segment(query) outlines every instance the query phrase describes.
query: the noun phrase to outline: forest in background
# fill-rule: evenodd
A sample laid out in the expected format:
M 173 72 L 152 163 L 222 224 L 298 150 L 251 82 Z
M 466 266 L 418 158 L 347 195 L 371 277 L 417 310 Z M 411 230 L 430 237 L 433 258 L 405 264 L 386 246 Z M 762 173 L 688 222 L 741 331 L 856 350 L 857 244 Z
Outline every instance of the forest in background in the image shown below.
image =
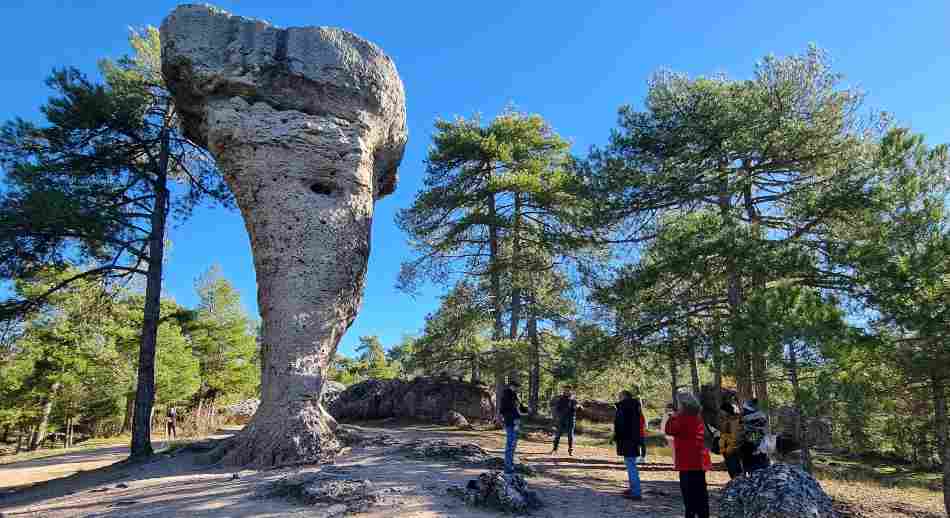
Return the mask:
M 446 373 L 499 388 L 512 375 L 527 380 L 525 398 L 534 414 L 565 384 L 576 385 L 582 396 L 610 399 L 621 388 L 636 387 L 653 413 L 682 385 L 697 391 L 703 383 L 734 388 L 741 399 L 758 398 L 767 408 L 796 407 L 804 429 L 809 419 L 830 418 L 836 444 L 858 453 L 878 453 L 924 466 L 941 466 L 950 485 L 950 454 L 946 400 L 950 361 L 950 237 L 946 204 L 950 179 L 947 150 L 864 105 L 863 92 L 845 86 L 822 50 L 812 47 L 800 55 L 762 58 L 746 80 L 717 76 L 693 78 L 665 70 L 653 75 L 642 107 L 622 106 L 608 142 L 584 154 L 574 149 L 540 116 L 509 109 L 491 120 L 475 117 L 436 121 L 423 190 L 396 218 L 415 255 L 404 264 L 396 287 L 409 297 L 426 283 L 444 288 L 442 301 L 418 333 L 386 348 L 376 337 L 361 337 L 360 358 L 338 357 L 329 375 L 346 384 L 364 379 Z M 254 396 L 260 382 L 255 321 L 240 309 L 237 292 L 214 269 L 197 281 L 200 307 L 182 308 L 161 296 L 168 221 L 184 222 L 198 203 L 233 203 L 212 160 L 184 138 L 158 68 L 158 32 L 149 28 L 132 35 L 133 56 L 101 63 L 102 84 L 70 69 L 55 71 L 47 82 L 56 93 L 43 108 L 43 124 L 14 119 L 0 130 L 0 162 L 5 174 L 0 204 L 0 274 L 15 285 L 14 295 L 0 307 L 5 324 L 0 345 L 0 433 L 33 447 L 52 431 L 82 429 L 84 436 L 132 432 L 132 456 L 150 455 L 152 415 L 173 404 L 200 417 L 227 403 Z

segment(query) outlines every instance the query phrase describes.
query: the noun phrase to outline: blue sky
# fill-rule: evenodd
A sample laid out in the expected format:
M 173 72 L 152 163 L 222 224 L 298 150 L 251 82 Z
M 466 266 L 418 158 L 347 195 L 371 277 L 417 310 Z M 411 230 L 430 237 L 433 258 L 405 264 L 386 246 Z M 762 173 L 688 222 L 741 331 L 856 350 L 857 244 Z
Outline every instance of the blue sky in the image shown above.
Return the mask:
M 724 72 L 734 77 L 750 76 L 754 63 L 763 55 L 801 53 L 811 41 L 829 51 L 839 72 L 869 93 L 869 106 L 893 113 L 898 120 L 927 135 L 931 143 L 950 141 L 950 40 L 947 36 L 950 2 L 939 0 L 908 2 L 863 1 L 725 2 L 657 2 L 646 1 L 528 2 L 500 1 L 462 2 L 415 1 L 411 2 L 249 0 L 219 1 L 216 5 L 237 14 L 265 19 L 281 26 L 320 25 L 342 27 L 377 43 L 394 59 L 407 90 L 410 137 L 396 193 L 378 203 L 362 314 L 341 343 L 341 352 L 351 353 L 359 335 L 378 334 L 387 346 L 421 328 L 425 314 L 435 309 L 440 289 L 435 287 L 413 300 L 393 289 L 400 262 L 409 254 L 404 237 L 392 222 L 396 210 L 408 206 L 421 183 L 433 120 L 478 112 L 491 117 L 512 102 L 519 110 L 543 114 L 580 154 L 607 139 L 620 104 L 641 104 L 650 73 L 664 67 L 694 75 Z M 93 74 L 97 58 L 127 54 L 127 26 L 157 25 L 177 3 L 169 1 L 91 1 L 3 0 L 0 4 L 0 44 L 4 57 L 0 73 L 0 121 L 19 116 L 33 119 L 49 94 L 42 82 L 53 67 L 74 66 Z M 193 279 L 215 262 L 238 288 L 248 309 L 256 314 L 256 285 L 248 240 L 239 213 L 208 208 L 171 231 L 172 248 L 165 278 L 166 293 L 187 306 L 195 303 Z

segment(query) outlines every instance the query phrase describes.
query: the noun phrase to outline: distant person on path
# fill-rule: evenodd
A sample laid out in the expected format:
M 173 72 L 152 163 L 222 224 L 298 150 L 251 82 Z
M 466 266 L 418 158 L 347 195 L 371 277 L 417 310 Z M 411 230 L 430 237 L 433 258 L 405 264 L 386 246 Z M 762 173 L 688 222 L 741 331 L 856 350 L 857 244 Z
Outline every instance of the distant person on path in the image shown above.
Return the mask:
M 740 436 L 740 450 L 743 467 L 747 474 L 769 466 L 770 462 L 766 448 L 766 439 L 768 435 L 768 416 L 760 410 L 757 399 L 752 399 L 743 403 L 742 416 L 742 432 Z
M 637 458 L 646 456 L 645 438 L 643 434 L 644 426 L 641 404 L 630 391 L 625 390 L 620 393 L 615 416 L 613 437 L 616 447 L 617 455 L 623 456 L 628 475 L 629 489 L 623 492 L 624 497 L 633 500 L 642 500 L 642 496 L 640 478 L 637 466 Z
M 177 409 L 173 406 L 169 406 L 166 415 L 167 419 L 166 424 L 166 439 L 177 439 L 177 432 L 176 428 L 177 416 Z
M 741 419 L 734 406 L 731 402 L 724 402 L 721 407 L 721 415 L 720 419 L 721 429 L 721 433 L 719 438 L 720 444 L 719 443 L 720 452 L 723 456 L 731 479 L 738 477 L 743 473 L 741 454 L 739 450 L 739 439 L 742 429 Z
M 576 419 L 576 413 L 579 406 L 574 393 L 573 387 L 566 386 L 560 396 L 553 401 L 552 409 L 556 424 L 556 429 L 553 441 L 553 445 L 552 454 L 557 452 L 559 447 L 559 442 L 562 434 L 567 434 L 569 456 L 573 456 Z
M 677 396 L 679 410 L 668 418 L 665 427 L 665 433 L 673 438 L 676 453 L 675 466 L 680 475 L 680 486 L 684 502 L 686 518 L 709 518 L 709 499 L 705 473 L 708 466 L 706 462 L 707 454 L 704 441 L 705 430 L 699 400 L 692 394 L 682 393 Z
M 520 383 L 516 380 L 511 380 L 503 391 L 500 409 L 506 433 L 506 440 L 504 466 L 505 474 L 514 474 L 514 457 L 516 449 L 520 425 L 521 413 L 528 411 L 520 404 L 516 390 L 520 387 Z

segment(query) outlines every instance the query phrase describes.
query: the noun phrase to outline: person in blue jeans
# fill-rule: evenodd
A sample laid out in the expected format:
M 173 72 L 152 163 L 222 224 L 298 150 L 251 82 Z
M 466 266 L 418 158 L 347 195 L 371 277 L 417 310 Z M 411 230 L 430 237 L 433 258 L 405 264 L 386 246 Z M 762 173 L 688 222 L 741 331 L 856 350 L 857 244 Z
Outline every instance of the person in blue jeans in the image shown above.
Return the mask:
M 646 448 L 641 425 L 642 409 L 639 401 L 633 397 L 632 392 L 624 390 L 620 394 L 620 400 L 616 405 L 617 409 L 615 416 L 613 437 L 618 455 L 623 457 L 628 473 L 629 489 L 623 492 L 623 497 L 637 501 L 642 500 L 641 486 L 637 463 L 637 457 L 646 457 Z
M 520 383 L 516 380 L 511 380 L 503 392 L 500 407 L 500 413 L 502 417 L 506 433 L 506 441 L 504 465 L 504 470 L 506 474 L 514 474 L 514 457 L 517 445 L 518 435 L 520 424 L 521 413 L 528 411 L 520 404 L 516 390 L 520 387 Z

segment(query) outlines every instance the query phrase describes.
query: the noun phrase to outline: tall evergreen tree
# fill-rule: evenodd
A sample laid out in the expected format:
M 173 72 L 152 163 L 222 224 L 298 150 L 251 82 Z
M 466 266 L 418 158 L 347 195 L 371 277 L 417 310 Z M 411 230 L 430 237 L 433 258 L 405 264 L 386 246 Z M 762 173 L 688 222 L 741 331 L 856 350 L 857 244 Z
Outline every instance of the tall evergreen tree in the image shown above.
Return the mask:
M 839 288 L 844 283 L 823 261 L 830 223 L 840 220 L 866 204 L 866 187 L 874 174 L 869 158 L 875 142 L 876 120 L 861 120 L 862 94 L 840 86 L 841 77 L 833 72 L 823 51 L 812 47 L 805 55 L 782 58 L 768 57 L 758 64 L 751 80 L 732 80 L 722 77 L 692 79 L 664 71 L 651 80 L 644 112 L 626 106 L 620 110 L 620 129 L 613 134 L 609 147 L 591 153 L 589 182 L 603 200 L 594 216 L 619 242 L 640 243 L 654 239 L 671 217 L 701 210 L 718 212 L 721 267 L 725 276 L 724 293 L 728 306 L 729 337 L 734 350 L 740 397 L 768 400 L 765 353 L 746 314 L 750 298 L 776 278 L 792 277 L 807 285 Z M 777 257 L 766 264 L 783 266 L 777 270 L 760 268 L 759 256 Z
M 9 301 L 0 307 L 6 316 L 41 306 L 50 296 L 77 280 L 96 277 L 115 282 L 141 275 L 146 279 L 143 327 L 140 345 L 131 456 L 136 458 L 151 455 L 150 420 L 155 392 L 155 353 L 159 327 L 162 272 L 168 218 L 186 218 L 196 203 L 207 197 L 230 204 L 230 194 L 208 157 L 180 134 L 174 103 L 165 88 L 159 71 L 160 49 L 158 30 L 151 27 L 130 37 L 135 54 L 115 62 L 104 60 L 99 64 L 105 83 L 95 84 L 73 68 L 54 72 L 47 83 L 57 94 L 42 107 L 45 125 L 18 119 L 8 123 L 0 131 L 0 162 L 7 177 L 0 205 L 0 276 L 27 279 L 36 275 L 40 265 L 81 268 L 78 273 L 34 297 Z

